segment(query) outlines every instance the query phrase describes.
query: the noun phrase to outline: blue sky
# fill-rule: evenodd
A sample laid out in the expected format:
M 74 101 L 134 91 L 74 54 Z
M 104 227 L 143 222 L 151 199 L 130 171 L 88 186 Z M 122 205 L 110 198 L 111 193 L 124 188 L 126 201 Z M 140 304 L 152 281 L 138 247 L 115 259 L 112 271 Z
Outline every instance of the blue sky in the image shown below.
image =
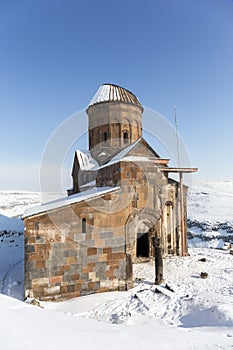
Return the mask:
M 23 1 L 0 1 L 0 34 L 1 38 L 0 69 L 0 110 L 1 126 L 0 149 L 0 189 L 13 190 L 39 190 L 39 166 L 44 147 L 55 128 L 68 117 L 86 106 L 100 85 L 108 82 L 118 84 L 134 92 L 139 98 L 142 104 L 157 111 L 174 124 L 173 105 L 177 106 L 179 130 L 190 154 L 192 165 L 199 167 L 198 179 L 216 179 L 231 180 L 233 174 L 232 151 L 233 105 L 233 0 L 131 0 L 105 1 L 57 0 Z

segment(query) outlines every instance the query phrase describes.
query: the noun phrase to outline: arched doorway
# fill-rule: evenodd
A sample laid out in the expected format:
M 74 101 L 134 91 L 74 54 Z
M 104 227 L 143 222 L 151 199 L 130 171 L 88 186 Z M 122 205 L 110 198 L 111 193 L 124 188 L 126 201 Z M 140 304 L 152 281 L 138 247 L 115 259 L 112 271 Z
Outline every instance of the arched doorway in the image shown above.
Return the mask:
M 137 257 L 149 257 L 149 233 L 144 233 L 141 237 L 140 233 L 137 239 L 136 254 Z
M 155 210 L 152 210 L 148 208 L 144 208 L 139 210 L 141 211 L 135 209 L 133 213 L 128 217 L 125 226 L 125 231 L 126 253 L 130 255 L 133 263 L 138 261 L 138 257 L 142 257 L 149 258 L 154 256 L 153 237 L 157 236 L 157 232 L 160 238 L 160 231 L 161 222 L 159 222 L 161 215 L 161 213 Z
M 151 239 L 150 235 L 151 227 L 151 223 L 147 221 L 142 221 L 137 225 L 136 230 L 136 258 L 144 257 L 147 258 L 151 255 Z

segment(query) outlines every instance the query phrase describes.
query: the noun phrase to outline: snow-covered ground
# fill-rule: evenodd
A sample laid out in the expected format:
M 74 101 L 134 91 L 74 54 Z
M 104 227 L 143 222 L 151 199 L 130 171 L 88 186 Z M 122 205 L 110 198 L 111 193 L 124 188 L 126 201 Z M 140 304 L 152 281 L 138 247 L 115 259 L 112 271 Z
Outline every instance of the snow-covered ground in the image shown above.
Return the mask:
M 0 211 L 0 257 L 0 316 L 0 349 L 12 350 L 43 349 L 47 347 L 53 350 L 75 347 L 86 349 L 92 348 L 99 349 L 140 349 L 147 346 L 162 349 L 233 349 L 233 257 L 229 250 L 232 239 L 233 215 L 233 182 L 215 182 L 213 183 L 193 184 L 189 198 L 189 217 L 190 231 L 189 250 L 190 256 L 184 258 L 172 257 L 164 259 L 164 283 L 160 286 L 154 286 L 154 261 L 134 265 L 135 288 L 125 292 L 114 292 L 87 296 L 64 302 L 50 303 L 41 303 L 42 309 L 16 299 L 23 299 L 23 227 L 20 219 L 8 218 L 2 215 L 15 216 L 21 215 L 25 208 L 39 203 L 39 194 L 22 193 L 17 195 L 4 192 L 0 193 L 0 208 L 5 208 Z M 208 273 L 207 278 L 201 278 L 201 272 Z M 211 249 L 210 247 L 225 248 L 223 249 Z
M 194 247 L 203 247 L 222 248 L 230 243 L 233 245 L 233 181 L 217 181 L 211 182 L 194 183 L 189 191 L 188 200 L 188 213 L 189 235 L 189 243 Z
M 135 288 L 125 292 L 119 292 L 105 293 L 78 298 L 64 302 L 50 303 L 41 303 L 42 308 L 30 305 L 0 294 L 0 349 L 12 350 L 40 350 L 48 347 L 53 350 L 75 347 L 86 349 L 101 349 L 105 348 L 118 349 L 140 349 L 144 347 L 155 347 L 161 349 L 233 349 L 233 307 L 232 303 L 233 287 L 232 283 L 233 279 L 232 256 L 228 251 L 203 248 L 190 248 L 190 257 L 182 258 L 169 258 L 164 261 L 164 272 L 165 282 L 160 286 L 154 286 L 154 262 L 134 265 Z M 208 272 L 208 278 L 204 279 L 200 277 L 200 272 Z M 205 257 L 206 261 L 199 261 Z
M 193 221 L 195 220 L 199 222 L 221 223 L 228 222 L 233 225 L 233 181 L 215 181 L 213 182 L 207 182 L 193 183 L 189 190 L 188 205 L 189 209 L 188 214 L 189 219 Z
M 0 214 L 5 216 L 12 217 L 18 217 L 22 216 L 25 210 L 30 207 L 41 203 L 41 194 L 38 192 L 32 192 L 12 191 L 0 191 Z

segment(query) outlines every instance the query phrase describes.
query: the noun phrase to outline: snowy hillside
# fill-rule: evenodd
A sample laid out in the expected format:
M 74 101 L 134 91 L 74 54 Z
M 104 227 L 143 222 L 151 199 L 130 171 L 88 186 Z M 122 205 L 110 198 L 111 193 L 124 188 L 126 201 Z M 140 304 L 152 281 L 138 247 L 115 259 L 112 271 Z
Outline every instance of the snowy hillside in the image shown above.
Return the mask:
M 12 217 L 18 217 L 22 216 L 22 215 L 26 209 L 27 208 L 41 203 L 41 194 L 38 192 L 33 192 L 11 191 L 0 191 L 0 214 L 5 216 Z
M 233 181 L 214 181 L 216 182 L 211 182 L 193 183 L 189 190 L 188 203 L 188 216 L 191 221 L 203 222 L 208 222 L 214 225 L 218 223 L 231 223 L 233 226 Z
M 191 221 L 219 223 L 229 222 L 233 222 L 233 181 L 216 181 L 214 182 L 206 182 L 194 183 L 189 187 L 188 206 L 188 216 Z M 4 191 L 0 191 L 0 214 L 11 217 L 19 217 L 24 213 L 25 209 L 41 203 L 42 200 L 40 192 Z
M 189 243 L 193 246 L 207 246 L 221 248 L 229 242 L 233 244 L 233 181 L 216 181 L 214 182 L 194 183 L 190 189 L 188 197 L 188 215 L 189 237 Z

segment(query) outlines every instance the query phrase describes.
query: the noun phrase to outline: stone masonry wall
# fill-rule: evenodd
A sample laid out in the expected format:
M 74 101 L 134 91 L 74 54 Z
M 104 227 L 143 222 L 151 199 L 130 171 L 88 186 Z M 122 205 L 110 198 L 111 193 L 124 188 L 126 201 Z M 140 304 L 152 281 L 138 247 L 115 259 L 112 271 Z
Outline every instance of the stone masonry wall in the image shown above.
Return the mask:
M 48 214 L 43 214 L 35 216 L 25 220 L 25 289 L 27 295 L 31 295 L 42 300 L 49 300 L 66 299 L 97 292 L 101 292 L 115 290 L 125 290 L 132 285 L 132 277 L 127 266 L 127 258 L 125 252 L 124 222 L 126 213 L 119 212 L 117 215 L 100 214 L 99 211 L 103 206 L 102 199 L 94 200 L 84 203 L 78 203 L 71 206 L 73 207 L 64 207 Z M 108 207 L 116 194 L 105 196 L 104 201 L 108 203 Z M 82 232 L 82 222 L 80 219 L 85 218 L 87 223 L 86 233 Z
M 141 119 L 142 113 L 142 108 L 133 104 L 118 102 L 108 102 L 106 103 L 102 103 L 90 106 L 87 110 L 89 125 L 89 148 L 94 158 L 97 159 L 99 164 L 103 164 L 114 155 L 118 153 L 120 150 L 142 137 L 142 123 Z M 124 139 L 124 133 L 128 132 L 128 140 Z

